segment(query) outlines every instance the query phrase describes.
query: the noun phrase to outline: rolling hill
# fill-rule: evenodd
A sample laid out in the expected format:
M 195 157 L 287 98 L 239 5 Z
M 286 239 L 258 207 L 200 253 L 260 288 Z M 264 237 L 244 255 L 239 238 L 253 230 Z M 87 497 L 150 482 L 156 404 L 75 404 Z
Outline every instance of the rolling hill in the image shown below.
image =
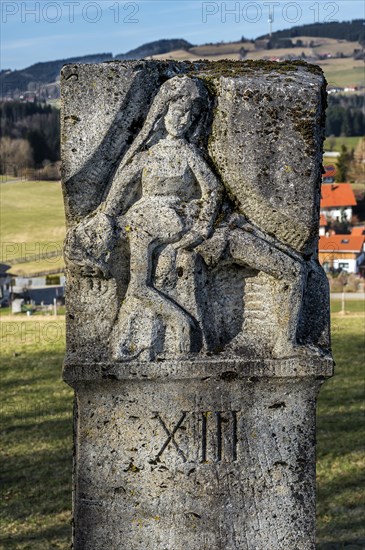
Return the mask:
M 48 100 L 57 99 L 59 95 L 59 75 L 62 65 L 66 63 L 95 63 L 112 60 L 145 59 L 156 59 L 195 60 L 204 58 L 209 60 L 230 59 L 269 59 L 273 60 L 304 59 L 311 63 L 319 64 L 323 69 L 330 85 L 334 87 L 365 86 L 364 77 L 364 26 L 365 20 L 360 19 L 349 22 L 333 23 L 319 23 L 294 27 L 290 29 L 273 32 L 271 36 L 265 35 L 254 40 L 244 40 L 228 43 L 193 45 L 183 39 L 163 39 L 148 43 L 127 52 L 119 54 L 105 53 L 59 60 L 35 64 L 20 71 L 1 71 L 0 76 L 0 88 L 3 98 L 17 98 L 24 93 L 36 90 L 35 94 Z
M 182 39 L 163 39 L 143 45 L 136 49 L 127 52 L 123 54 L 119 54 L 114 57 L 112 53 L 100 53 L 92 55 L 75 57 L 48 62 L 38 63 L 24 69 L 15 71 L 3 71 L 0 74 L 0 88 L 3 97 L 7 97 L 14 98 L 28 91 L 36 90 L 36 94 L 42 97 L 55 99 L 59 97 L 59 77 L 62 66 L 67 63 L 98 63 L 108 61 L 115 59 L 120 60 L 139 59 L 157 54 L 161 54 L 182 48 L 187 49 L 193 45 Z

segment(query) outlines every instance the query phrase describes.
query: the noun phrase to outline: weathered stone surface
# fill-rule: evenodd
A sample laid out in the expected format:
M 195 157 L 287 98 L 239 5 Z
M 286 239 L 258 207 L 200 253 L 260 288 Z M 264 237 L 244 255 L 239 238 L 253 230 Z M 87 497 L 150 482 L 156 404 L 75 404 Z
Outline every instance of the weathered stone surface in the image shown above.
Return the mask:
M 320 384 L 332 371 L 329 337 L 329 314 L 327 280 L 317 260 L 317 246 L 325 92 L 323 75 L 315 68 L 304 64 L 115 62 L 96 65 L 65 66 L 62 75 L 62 115 L 63 181 L 68 229 L 64 251 L 68 267 L 67 298 L 67 351 L 63 378 L 76 389 L 75 548 L 224 549 L 314 549 L 314 458 L 315 400 Z

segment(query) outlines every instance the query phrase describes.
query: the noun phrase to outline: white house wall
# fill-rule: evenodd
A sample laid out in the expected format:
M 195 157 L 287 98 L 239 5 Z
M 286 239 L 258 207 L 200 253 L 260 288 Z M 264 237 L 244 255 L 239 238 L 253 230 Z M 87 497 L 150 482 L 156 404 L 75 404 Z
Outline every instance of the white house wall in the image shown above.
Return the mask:
M 18 287 L 23 288 L 27 288 L 32 287 L 30 288 L 42 287 L 46 286 L 46 277 L 15 277 L 14 279 L 15 285 L 18 289 Z
M 334 269 L 338 269 L 340 266 L 340 264 L 348 264 L 348 267 L 342 267 L 343 270 L 348 272 L 349 273 L 356 273 L 358 272 L 358 268 L 357 261 L 354 259 L 349 259 L 345 257 L 341 259 L 337 259 L 333 261 L 333 265 Z
M 341 221 L 342 217 L 346 217 L 347 220 L 350 221 L 352 217 L 352 207 L 349 207 L 345 208 L 321 209 L 321 213 L 322 213 L 328 218 L 335 220 L 338 218 L 339 221 Z

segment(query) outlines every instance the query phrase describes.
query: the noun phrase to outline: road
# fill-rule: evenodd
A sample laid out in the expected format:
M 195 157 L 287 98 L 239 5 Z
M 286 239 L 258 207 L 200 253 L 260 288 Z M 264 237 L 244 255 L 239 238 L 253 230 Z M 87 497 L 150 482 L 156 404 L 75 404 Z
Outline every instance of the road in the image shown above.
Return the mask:
M 358 292 L 354 293 L 345 293 L 345 301 L 352 300 L 364 300 L 365 298 L 365 293 L 363 292 Z M 331 299 L 342 299 L 342 293 L 331 293 L 331 296 L 330 294 Z

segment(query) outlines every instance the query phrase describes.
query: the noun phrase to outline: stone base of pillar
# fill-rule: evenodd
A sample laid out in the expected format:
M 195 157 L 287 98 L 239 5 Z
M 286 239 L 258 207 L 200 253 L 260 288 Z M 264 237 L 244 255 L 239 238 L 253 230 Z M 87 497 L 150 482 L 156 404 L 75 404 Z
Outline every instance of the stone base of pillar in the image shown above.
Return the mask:
M 154 364 L 66 365 L 63 378 L 76 390 L 75 433 L 74 550 L 211 550 L 215 549 L 280 550 L 307 550 L 315 548 L 315 426 L 316 396 L 323 380 L 332 375 L 332 360 L 310 355 L 283 360 L 249 362 L 227 361 L 196 361 Z

